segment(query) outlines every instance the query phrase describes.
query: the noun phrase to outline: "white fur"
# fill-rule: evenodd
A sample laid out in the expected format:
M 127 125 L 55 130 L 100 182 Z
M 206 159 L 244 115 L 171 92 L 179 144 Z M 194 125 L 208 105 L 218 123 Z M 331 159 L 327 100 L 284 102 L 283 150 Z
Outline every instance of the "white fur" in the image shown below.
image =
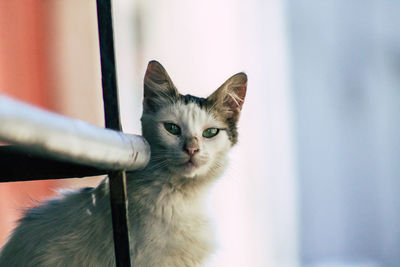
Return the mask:
M 198 141 L 200 149 L 198 153 L 193 157 L 199 163 L 199 167 L 184 174 L 187 177 L 192 177 L 205 175 L 213 164 L 217 161 L 219 155 L 227 153 L 231 146 L 227 133 L 224 129 L 227 127 L 223 122 L 217 120 L 212 113 L 200 108 L 197 104 L 193 103 L 185 104 L 179 102 L 175 104 L 162 109 L 156 119 L 158 124 L 158 131 L 160 131 L 162 140 L 172 149 L 181 154 L 185 157 L 181 147 L 182 145 L 182 138 L 192 137 L 196 137 Z M 182 131 L 181 136 L 174 136 L 164 129 L 164 122 L 171 122 L 179 126 Z M 202 136 L 203 131 L 208 128 L 216 128 L 221 129 L 217 135 L 211 138 L 206 138 Z M 178 161 L 183 160 L 178 157 L 177 156 Z

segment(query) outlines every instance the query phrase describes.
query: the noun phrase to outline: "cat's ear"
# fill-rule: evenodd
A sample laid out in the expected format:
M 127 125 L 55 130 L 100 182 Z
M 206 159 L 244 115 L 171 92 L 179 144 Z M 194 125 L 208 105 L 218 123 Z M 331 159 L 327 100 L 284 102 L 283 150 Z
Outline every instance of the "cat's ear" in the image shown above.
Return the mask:
M 238 119 L 244 102 L 247 86 L 247 75 L 242 72 L 234 75 L 230 78 L 222 85 L 211 95 L 207 99 L 211 106 L 217 108 L 222 111 L 225 117 L 234 121 L 235 123 Z
M 144 92 L 143 107 L 145 111 L 155 111 L 166 103 L 172 103 L 180 96 L 174 85 L 171 79 L 166 71 L 162 65 L 158 62 L 153 60 L 149 62 L 145 75 L 144 80 Z

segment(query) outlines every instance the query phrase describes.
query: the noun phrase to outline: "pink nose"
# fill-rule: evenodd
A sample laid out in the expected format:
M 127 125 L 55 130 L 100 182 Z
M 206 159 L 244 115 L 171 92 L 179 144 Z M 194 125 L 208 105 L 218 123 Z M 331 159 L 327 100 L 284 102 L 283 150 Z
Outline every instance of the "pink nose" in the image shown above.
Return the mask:
M 199 147 L 198 140 L 196 137 L 187 137 L 185 140 L 183 148 L 184 152 L 185 151 L 191 156 L 193 156 L 195 153 L 199 151 Z
M 198 147 L 190 146 L 189 147 L 185 147 L 185 151 L 191 156 L 193 156 L 197 151 L 198 153 L 199 149 Z

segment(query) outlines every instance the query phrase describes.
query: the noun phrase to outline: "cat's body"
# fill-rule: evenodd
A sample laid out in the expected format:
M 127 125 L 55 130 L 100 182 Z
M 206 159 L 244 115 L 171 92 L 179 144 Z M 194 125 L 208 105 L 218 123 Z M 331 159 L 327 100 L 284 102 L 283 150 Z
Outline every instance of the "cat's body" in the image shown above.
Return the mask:
M 212 230 L 205 215 L 203 202 L 209 187 L 215 179 L 220 176 L 226 164 L 228 150 L 237 142 L 236 125 L 245 94 L 247 78 L 243 73 L 233 76 L 212 95 L 206 99 L 180 95 L 162 66 L 154 61 L 149 63 L 145 78 L 144 107 L 142 119 L 142 127 L 143 135 L 149 142 L 152 152 L 150 163 L 145 169 L 127 173 L 127 180 L 129 207 L 131 255 L 133 266 L 201 266 L 213 250 Z M 45 204 L 27 211 L 21 222 L 0 254 L 0 266 L 115 266 L 109 198 L 108 180 L 106 179 L 95 189 L 88 188 L 68 193 L 62 198 L 51 200 Z
M 84 189 L 77 192 L 66 193 L 65 198 L 51 200 L 44 206 L 38 207 L 30 210 L 13 236 L 13 245 L 5 248 L 5 255 L 1 262 L 1 266 L 115 266 L 115 262 L 110 209 L 107 182 L 106 179 L 100 186 L 94 189 Z M 177 192 L 167 184 L 159 184 L 154 187 L 139 183 L 129 183 L 128 190 L 130 197 L 130 231 L 132 266 L 198 266 L 212 250 L 212 240 L 210 236 L 210 229 L 202 211 L 201 198 L 198 194 L 190 196 Z M 133 175 L 144 175 L 140 172 L 128 173 L 127 180 L 131 179 Z

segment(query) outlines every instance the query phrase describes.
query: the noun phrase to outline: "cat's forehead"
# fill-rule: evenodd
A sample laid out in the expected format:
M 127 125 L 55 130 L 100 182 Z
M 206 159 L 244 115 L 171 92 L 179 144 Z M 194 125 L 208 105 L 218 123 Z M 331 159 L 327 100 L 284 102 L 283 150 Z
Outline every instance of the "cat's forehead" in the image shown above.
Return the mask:
M 192 103 L 196 103 L 199 107 L 203 108 L 205 105 L 207 101 L 207 99 L 205 98 L 198 97 L 188 94 L 184 95 L 180 95 L 180 101 L 186 104 Z
M 209 127 L 224 128 L 226 127 L 225 123 L 217 119 L 217 117 L 209 110 L 199 103 L 194 101 L 185 101 L 183 100 L 165 107 L 159 114 L 159 119 L 162 121 L 169 121 L 177 124 L 182 127 L 186 127 L 190 129 Z

